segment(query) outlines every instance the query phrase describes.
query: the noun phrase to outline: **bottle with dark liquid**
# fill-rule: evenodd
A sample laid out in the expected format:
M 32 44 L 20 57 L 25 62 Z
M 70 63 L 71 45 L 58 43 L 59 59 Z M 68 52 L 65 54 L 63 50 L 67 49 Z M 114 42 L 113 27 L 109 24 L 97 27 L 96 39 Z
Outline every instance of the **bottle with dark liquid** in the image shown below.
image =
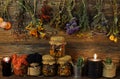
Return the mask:
M 1 62 L 2 68 L 2 75 L 5 76 L 11 76 L 12 72 L 10 71 L 12 70 L 11 65 L 11 58 L 9 57 L 4 57 Z

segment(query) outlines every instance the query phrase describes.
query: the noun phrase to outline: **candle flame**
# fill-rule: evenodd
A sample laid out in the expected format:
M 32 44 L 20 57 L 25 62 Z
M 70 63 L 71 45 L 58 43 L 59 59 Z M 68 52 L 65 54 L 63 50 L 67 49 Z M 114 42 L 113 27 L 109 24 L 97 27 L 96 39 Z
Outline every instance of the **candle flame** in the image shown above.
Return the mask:
M 94 54 L 94 59 L 97 59 L 97 54 Z
M 10 60 L 10 57 L 7 57 L 3 58 L 4 61 L 7 62 Z

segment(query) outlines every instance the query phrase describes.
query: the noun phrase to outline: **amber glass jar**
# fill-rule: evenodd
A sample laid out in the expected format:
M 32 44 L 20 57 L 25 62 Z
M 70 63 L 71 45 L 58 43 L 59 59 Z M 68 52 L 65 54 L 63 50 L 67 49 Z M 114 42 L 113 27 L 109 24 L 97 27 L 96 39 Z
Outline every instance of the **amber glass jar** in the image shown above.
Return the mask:
M 65 52 L 65 44 L 66 46 L 65 38 L 61 36 L 55 36 L 51 37 L 49 44 L 50 42 L 50 55 L 54 56 L 56 58 L 64 56 Z
M 73 70 L 72 69 L 72 63 L 71 56 L 67 55 L 66 56 L 59 58 L 57 62 L 58 64 L 58 75 L 61 76 L 71 76 Z
M 45 55 L 42 57 L 43 61 L 43 66 L 42 71 L 44 76 L 55 76 L 56 74 L 56 69 L 55 58 L 50 55 Z

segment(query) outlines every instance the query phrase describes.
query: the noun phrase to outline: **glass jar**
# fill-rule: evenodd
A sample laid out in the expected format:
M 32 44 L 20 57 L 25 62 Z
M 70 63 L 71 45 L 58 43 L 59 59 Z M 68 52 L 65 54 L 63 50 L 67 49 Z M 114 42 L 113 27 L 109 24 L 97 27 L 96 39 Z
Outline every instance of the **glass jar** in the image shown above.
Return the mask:
M 55 76 L 56 74 L 56 69 L 55 58 L 50 55 L 45 55 L 42 57 L 43 61 L 43 66 L 42 71 L 44 76 Z
M 60 57 L 64 56 L 65 52 L 65 44 L 66 46 L 65 38 L 61 36 L 55 36 L 51 37 L 49 44 L 50 42 L 50 55 L 51 55 L 57 58 Z
M 73 70 L 72 67 L 72 63 L 71 56 L 67 55 L 66 56 L 59 58 L 57 62 L 58 64 L 58 75 L 61 76 L 71 76 Z
M 27 74 L 31 76 L 39 76 L 41 73 L 41 66 L 37 63 L 31 63 L 29 67 L 28 66 L 28 70 Z

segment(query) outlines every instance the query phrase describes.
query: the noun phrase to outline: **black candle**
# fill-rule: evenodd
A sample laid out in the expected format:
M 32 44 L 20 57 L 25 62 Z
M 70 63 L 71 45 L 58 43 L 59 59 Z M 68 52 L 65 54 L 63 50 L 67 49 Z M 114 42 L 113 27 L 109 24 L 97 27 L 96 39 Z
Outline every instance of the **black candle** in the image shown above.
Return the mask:
M 87 66 L 88 70 L 87 68 L 88 77 L 93 78 L 97 78 L 102 77 L 103 67 L 102 60 L 101 59 L 97 59 L 97 55 L 95 53 L 94 58 L 89 58 L 87 64 Z
M 11 58 L 9 57 L 3 57 L 2 62 L 1 60 L 2 68 L 2 75 L 5 76 L 10 76 L 11 74 Z

